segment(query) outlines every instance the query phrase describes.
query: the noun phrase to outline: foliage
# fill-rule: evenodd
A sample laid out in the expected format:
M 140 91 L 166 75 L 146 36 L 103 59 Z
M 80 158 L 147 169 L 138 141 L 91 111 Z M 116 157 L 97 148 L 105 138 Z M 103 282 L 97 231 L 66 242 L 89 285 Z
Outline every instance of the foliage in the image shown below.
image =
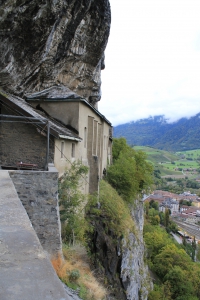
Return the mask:
M 92 271 L 88 262 L 85 258 L 87 255 L 85 248 L 77 244 L 71 246 L 64 244 L 63 247 L 63 253 L 64 259 L 60 257 L 57 257 L 51 261 L 53 266 L 57 273 L 59 277 L 66 285 L 75 290 L 77 290 L 77 294 L 84 300 L 104 300 L 106 296 L 106 291 L 104 287 L 97 281 L 97 278 L 95 278 L 93 270 Z
M 70 169 L 66 169 L 65 173 L 61 178 L 59 182 L 59 195 L 60 215 L 62 227 L 62 237 L 64 241 L 73 242 L 73 244 L 76 236 L 79 240 L 83 240 L 84 232 L 86 224 L 83 213 L 82 211 L 84 207 L 84 203 L 86 200 L 85 195 L 82 194 L 80 190 L 81 180 L 88 172 L 88 168 L 81 164 L 79 161 L 72 164 Z
M 151 223 L 154 225 L 159 225 L 160 223 L 160 219 L 159 215 L 157 215 L 151 218 Z
M 169 209 L 166 208 L 165 210 L 164 217 L 164 224 L 166 228 L 169 226 L 169 217 L 170 213 Z
M 134 231 L 134 223 L 130 214 L 130 211 L 127 205 L 123 200 L 117 193 L 115 189 L 112 188 L 110 184 L 101 179 L 100 184 L 99 199 L 97 195 L 90 197 L 86 206 L 86 213 L 89 217 L 88 216 L 89 222 L 91 218 L 98 222 L 99 215 L 103 221 L 105 225 L 105 230 L 112 232 L 116 237 L 121 237 L 128 231 Z
M 197 247 L 196 257 L 197 261 L 199 261 L 200 263 L 200 244 L 198 244 Z
M 158 226 L 153 226 L 148 223 L 145 223 L 144 230 L 144 237 L 145 243 L 148 249 L 148 258 L 151 260 L 157 255 L 164 246 L 170 243 L 171 243 L 171 238 L 170 240 L 169 236 L 164 229 Z
M 149 205 L 150 208 L 154 208 L 155 210 L 159 210 L 159 203 L 153 200 L 150 200 Z
M 78 269 L 74 269 L 72 270 L 68 273 L 69 275 L 69 280 L 73 282 L 73 281 L 77 281 L 80 277 L 80 273 Z
M 152 165 L 147 162 L 145 153 L 141 151 L 136 151 L 127 145 L 124 137 L 119 139 L 114 139 L 113 146 L 113 165 L 110 166 L 107 171 L 107 181 L 116 189 L 119 194 L 124 200 L 128 202 L 132 202 L 137 196 L 149 191 L 149 189 L 152 183 L 152 177 L 153 169 Z
M 187 300 L 195 300 L 199 299 L 200 293 L 200 265 L 192 261 L 183 248 L 174 241 L 166 232 L 166 231 L 158 226 L 153 226 L 146 222 L 144 229 L 144 238 L 147 249 L 148 260 L 149 266 L 153 272 L 157 275 L 159 279 L 158 283 L 154 285 L 154 290 L 150 292 L 149 299 Z

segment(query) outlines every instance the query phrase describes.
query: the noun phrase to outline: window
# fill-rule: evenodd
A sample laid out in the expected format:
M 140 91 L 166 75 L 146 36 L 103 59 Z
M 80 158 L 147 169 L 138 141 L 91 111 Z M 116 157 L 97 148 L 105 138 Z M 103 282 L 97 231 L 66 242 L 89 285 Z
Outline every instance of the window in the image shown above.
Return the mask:
M 74 157 L 75 157 L 75 143 L 72 143 L 72 149 L 71 156 Z
M 98 127 L 97 126 L 98 122 L 96 121 L 94 121 L 94 125 L 93 129 L 94 127 L 93 131 L 94 129 L 93 134 L 93 155 L 95 155 L 96 157 L 97 153 L 97 133 Z
M 64 158 L 64 141 L 62 141 L 61 144 L 61 158 Z
M 84 131 L 84 148 L 87 148 L 87 129 L 85 126 Z

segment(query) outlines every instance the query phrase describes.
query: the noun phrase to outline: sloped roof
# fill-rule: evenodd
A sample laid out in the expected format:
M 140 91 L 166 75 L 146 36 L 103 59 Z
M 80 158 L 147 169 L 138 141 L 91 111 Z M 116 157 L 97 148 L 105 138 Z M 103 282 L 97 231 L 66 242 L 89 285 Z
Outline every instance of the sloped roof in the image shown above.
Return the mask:
M 49 102 L 76 102 L 81 102 L 89 107 L 98 115 L 111 126 L 112 126 L 111 122 L 104 117 L 106 116 L 103 115 L 93 106 L 85 99 L 81 97 L 72 91 L 68 88 L 62 85 L 57 85 L 46 89 L 40 92 L 35 93 L 26 95 L 26 100 L 29 101 L 35 101 L 42 102 L 40 101 Z
M 35 126 L 37 126 L 40 131 L 47 131 L 46 127 L 47 121 L 49 121 L 50 129 L 50 134 L 57 138 L 61 137 L 66 139 L 80 141 L 82 140 L 79 136 L 63 125 L 63 124 L 42 112 L 34 108 L 24 100 L 19 97 L 15 96 L 12 95 L 1 90 L 0 91 L 0 101 L 7 107 L 11 109 L 16 114 L 20 116 L 27 117 L 33 117 L 41 122 L 41 124 L 35 124 Z M 27 123 L 28 121 L 31 125 L 31 119 L 29 122 L 27 118 Z
M 55 85 L 39 92 L 38 92 L 31 94 L 26 94 L 26 96 L 27 100 L 32 99 L 30 100 L 45 99 L 59 100 L 70 99 L 81 99 L 81 97 L 68 88 L 63 85 Z

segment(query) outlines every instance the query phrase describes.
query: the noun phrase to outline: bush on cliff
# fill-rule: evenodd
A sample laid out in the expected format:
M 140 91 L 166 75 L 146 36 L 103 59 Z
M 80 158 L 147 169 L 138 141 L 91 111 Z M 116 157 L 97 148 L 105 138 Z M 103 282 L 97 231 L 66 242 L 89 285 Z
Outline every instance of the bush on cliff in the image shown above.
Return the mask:
M 65 173 L 63 175 L 60 179 L 59 184 L 59 194 L 60 216 L 62 228 L 62 237 L 63 241 L 68 242 L 72 242 L 74 245 L 75 237 L 79 240 L 83 240 L 85 226 L 86 224 L 83 211 L 84 211 L 84 204 L 86 200 L 85 195 L 81 193 L 80 188 L 80 184 L 81 180 L 85 177 L 88 171 L 88 167 L 84 166 L 79 161 L 72 164 L 70 169 L 66 169 Z
M 105 231 L 113 233 L 113 235 L 119 238 L 123 236 L 129 230 L 134 232 L 134 223 L 131 217 L 129 207 L 128 209 L 127 205 L 112 186 L 107 182 L 101 179 L 100 184 L 99 198 L 98 196 L 91 196 L 86 206 L 86 214 L 90 216 L 89 219 L 98 222 L 99 218 L 104 223 Z
M 124 138 L 120 138 L 118 139 L 114 139 L 113 144 L 113 164 L 108 168 L 107 173 L 106 179 L 117 191 L 122 198 L 126 201 L 132 203 L 135 198 L 144 193 L 148 193 L 150 191 L 150 187 L 153 182 L 153 176 L 152 178 L 153 170 L 153 166 L 146 161 L 146 154 L 141 151 L 136 151 L 129 146 Z
M 105 230 L 112 232 L 116 237 L 121 237 L 129 230 L 134 231 L 134 223 L 131 217 L 129 209 L 126 204 L 116 191 L 107 181 L 101 180 L 100 183 L 99 193 L 99 197 L 96 195 L 91 196 L 86 206 L 86 214 L 90 216 L 90 220 L 93 219 L 97 221 L 100 219 L 102 220 L 105 226 Z

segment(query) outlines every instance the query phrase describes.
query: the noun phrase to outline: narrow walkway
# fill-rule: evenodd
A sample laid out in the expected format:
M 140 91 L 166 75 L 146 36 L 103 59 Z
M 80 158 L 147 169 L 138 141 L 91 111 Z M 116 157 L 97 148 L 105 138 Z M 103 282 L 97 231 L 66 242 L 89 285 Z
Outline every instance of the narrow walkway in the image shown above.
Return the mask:
M 32 227 L 26 212 L 19 199 L 13 184 L 7 171 L 0 170 L 0 300 L 68 300 L 72 298 L 67 296 L 63 286 L 59 280 L 42 248 L 35 232 Z

